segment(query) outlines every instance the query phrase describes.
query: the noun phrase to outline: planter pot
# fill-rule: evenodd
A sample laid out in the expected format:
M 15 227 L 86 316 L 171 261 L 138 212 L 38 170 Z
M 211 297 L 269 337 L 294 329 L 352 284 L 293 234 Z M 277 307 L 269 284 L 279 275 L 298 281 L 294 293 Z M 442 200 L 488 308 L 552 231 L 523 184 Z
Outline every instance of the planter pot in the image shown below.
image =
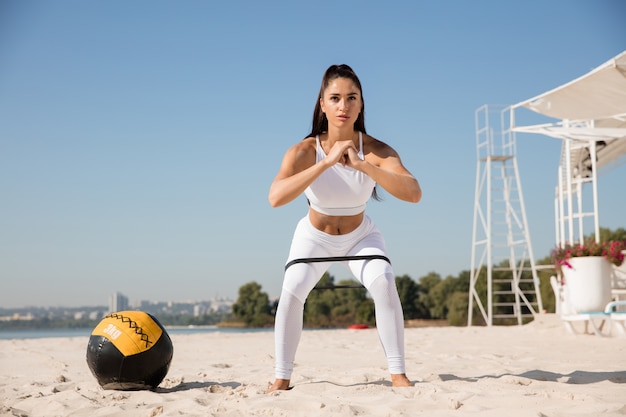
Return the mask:
M 565 282 L 565 289 L 570 310 L 565 313 L 576 313 L 596 311 L 603 311 L 605 307 L 611 300 L 611 263 L 603 257 L 598 256 L 570 258 L 569 262 L 572 268 L 563 265 L 562 270 Z

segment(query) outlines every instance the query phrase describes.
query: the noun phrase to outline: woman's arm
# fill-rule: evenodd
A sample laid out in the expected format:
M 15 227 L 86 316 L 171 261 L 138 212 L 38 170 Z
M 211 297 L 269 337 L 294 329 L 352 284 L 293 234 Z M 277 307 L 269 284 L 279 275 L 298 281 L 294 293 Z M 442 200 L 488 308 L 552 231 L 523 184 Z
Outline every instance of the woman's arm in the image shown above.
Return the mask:
M 305 191 L 305 190 L 322 172 L 339 160 L 339 149 L 333 149 L 325 159 L 316 164 L 316 142 L 314 138 L 307 138 L 288 149 L 284 156 L 279 170 L 270 187 L 268 199 L 272 207 L 279 207 L 292 201 Z
M 289 148 L 283 157 L 279 170 L 270 187 L 268 198 L 269 202 L 272 207 L 279 207 L 292 201 L 300 195 L 319 173 L 316 174 L 315 154 L 310 151 L 311 145 L 305 140 Z
M 422 194 L 421 187 L 416 179 L 403 165 L 397 152 L 387 144 L 372 138 L 369 142 L 369 149 L 364 160 L 360 160 L 356 152 L 348 151 L 349 160 L 348 164 L 370 176 L 374 181 L 384 189 L 395 197 L 404 201 L 417 203 L 421 200 Z
M 339 162 L 344 164 L 348 163 L 347 157 L 349 150 L 355 151 L 354 144 L 349 140 L 336 142 L 323 160 L 316 164 L 316 143 L 315 138 L 308 138 L 293 146 L 288 150 L 284 156 L 278 173 L 271 184 L 268 199 L 272 207 L 279 207 L 292 201 L 305 191 L 306 188 L 323 172 L 328 168 Z

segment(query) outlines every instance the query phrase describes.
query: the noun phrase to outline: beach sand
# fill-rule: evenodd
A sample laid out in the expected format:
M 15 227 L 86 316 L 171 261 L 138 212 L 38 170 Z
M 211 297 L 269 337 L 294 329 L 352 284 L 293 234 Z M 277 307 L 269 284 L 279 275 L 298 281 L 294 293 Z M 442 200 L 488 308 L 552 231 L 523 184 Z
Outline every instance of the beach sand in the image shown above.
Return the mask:
M 87 366 L 85 358 L 87 339 L 80 337 L 0 340 L 0 416 L 115 416 L 134 417 L 177 416 L 522 416 L 546 417 L 599 416 L 626 416 L 626 338 L 569 335 L 555 315 L 544 315 L 528 325 L 507 327 L 431 327 L 406 329 L 407 374 L 417 384 L 410 388 L 392 388 L 376 330 L 307 330 L 303 334 L 297 355 L 291 390 L 264 394 L 273 377 L 273 332 L 182 334 L 171 335 L 174 346 L 174 357 L 168 374 L 156 391 L 118 391 L 101 389 Z

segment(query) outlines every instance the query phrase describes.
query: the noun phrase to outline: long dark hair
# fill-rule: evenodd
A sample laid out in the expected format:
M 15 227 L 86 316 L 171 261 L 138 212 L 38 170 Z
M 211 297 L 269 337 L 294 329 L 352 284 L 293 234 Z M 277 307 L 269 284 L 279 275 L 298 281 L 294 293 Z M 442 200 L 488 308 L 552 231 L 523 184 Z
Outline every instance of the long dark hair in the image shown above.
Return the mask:
M 365 107 L 363 97 L 362 87 L 359 79 L 351 67 L 345 64 L 339 65 L 332 65 L 325 71 L 318 96 L 316 102 L 313 115 L 311 133 L 306 137 L 313 137 L 328 130 L 328 121 L 324 113 L 321 108 L 320 101 L 324 92 L 330 83 L 337 78 L 346 78 L 352 80 L 359 90 L 361 96 L 362 108 L 360 113 L 354 125 L 354 130 L 366 133 L 364 117 L 365 117 Z

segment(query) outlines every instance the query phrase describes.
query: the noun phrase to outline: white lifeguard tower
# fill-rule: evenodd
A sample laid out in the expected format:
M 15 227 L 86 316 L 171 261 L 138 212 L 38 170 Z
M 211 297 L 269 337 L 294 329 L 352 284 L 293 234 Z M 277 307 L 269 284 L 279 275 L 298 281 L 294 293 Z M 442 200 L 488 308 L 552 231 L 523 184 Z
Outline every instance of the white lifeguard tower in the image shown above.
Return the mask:
M 527 312 L 532 315 L 542 310 L 536 271 L 532 254 L 515 154 L 515 133 L 532 133 L 563 140 L 555 190 L 555 241 L 557 245 L 583 241 L 586 230 L 592 231 L 599 240 L 598 177 L 625 163 L 626 157 L 626 50 L 585 75 L 559 87 L 509 107 L 501 107 L 494 118 L 486 105 L 476 111 L 476 132 L 478 156 L 476 186 L 468 326 L 472 324 L 473 301 L 477 304 L 487 325 L 494 325 L 494 319 L 513 317 L 520 323 Z M 502 244 L 509 250 L 509 265 L 496 266 L 511 272 L 512 312 L 502 314 L 500 301 L 504 295 L 493 288 L 501 278 L 494 278 L 494 262 L 499 262 L 494 250 Z M 522 267 L 526 259 L 515 254 L 514 247 L 526 247 L 536 298 L 532 299 L 532 289 L 522 288 Z M 548 119 L 545 123 L 521 124 L 521 112 L 529 110 Z M 502 239 L 498 221 L 501 216 L 505 218 L 506 239 Z M 480 297 L 482 288 L 486 290 L 487 310 Z M 518 228 L 520 239 L 516 240 L 514 227 Z M 493 184 L 502 184 L 501 190 Z M 486 280 L 486 284 L 481 286 L 481 280 Z M 519 193 L 519 202 L 514 196 Z

